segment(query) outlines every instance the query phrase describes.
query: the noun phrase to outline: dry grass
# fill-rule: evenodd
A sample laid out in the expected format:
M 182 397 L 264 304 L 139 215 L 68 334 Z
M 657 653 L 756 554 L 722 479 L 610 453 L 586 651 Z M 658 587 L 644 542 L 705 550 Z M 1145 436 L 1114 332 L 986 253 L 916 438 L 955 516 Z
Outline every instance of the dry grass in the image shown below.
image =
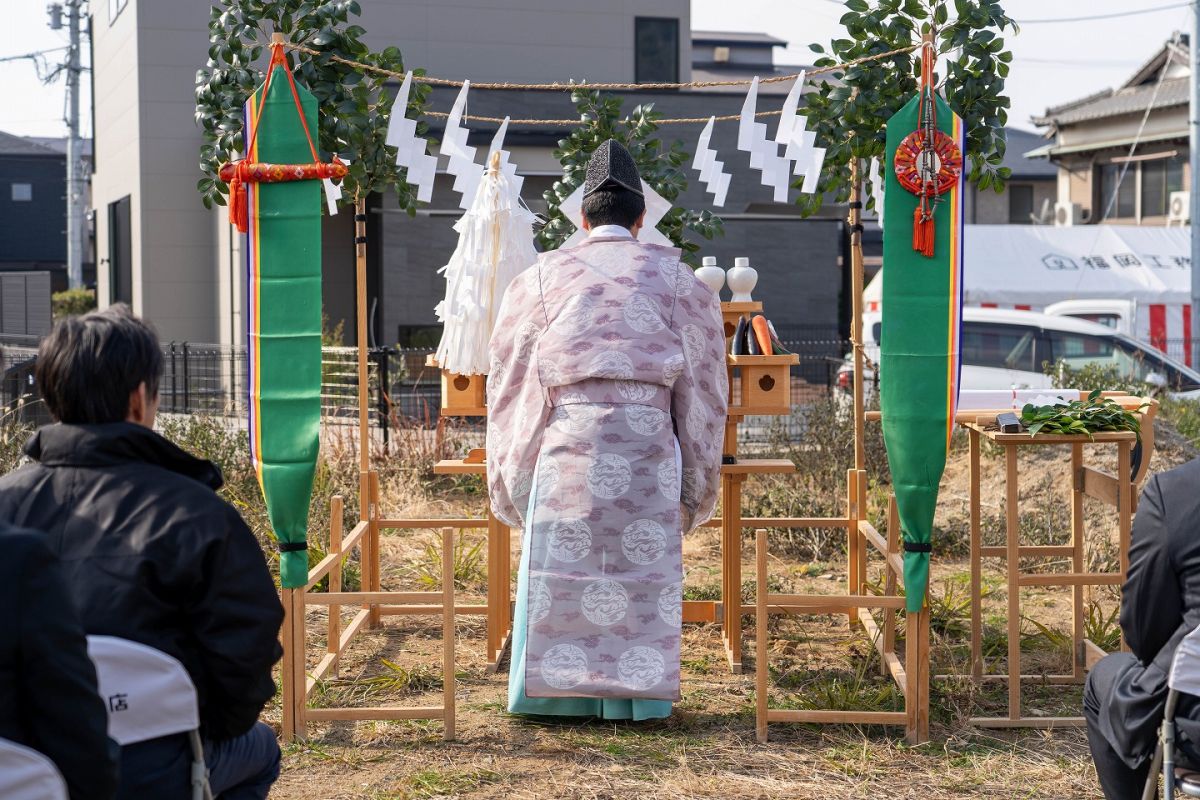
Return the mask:
M 682 656 L 684 697 L 669 720 L 637 724 L 523 719 L 506 714 L 507 674 L 485 672 L 483 618 L 461 617 L 458 623 L 458 742 L 442 743 L 440 725 L 429 721 L 313 724 L 306 744 L 285 746 L 284 771 L 271 797 L 295 800 L 434 798 L 904 798 L 1063 798 L 1100 797 L 1082 731 L 996 732 L 970 727 L 969 716 L 1004 713 L 1004 684 L 937 679 L 931 686 L 931 742 L 917 747 L 904 746 L 900 729 L 871 726 L 822 727 L 774 724 L 768 745 L 754 743 L 754 675 L 729 675 L 716 626 L 686 626 Z M 871 643 L 843 619 L 825 616 L 772 620 L 770 701 L 774 707 L 900 709 L 902 700 L 883 678 Z M 440 702 L 440 633 L 435 619 L 385 617 L 384 628 L 362 633 L 343 660 L 339 675 L 318 685 L 312 704 L 432 705 Z M 429 469 L 437 458 L 464 450 L 472 434 L 452 429 L 443 443 L 418 426 L 394 430 L 390 451 L 373 462 L 380 472 L 385 516 L 444 517 L 482 514 L 485 495 L 478 479 L 434 477 Z M 946 471 L 938 514 L 932 587 L 934 673 L 963 673 L 969 668 L 965 626 L 966 457 L 960 442 Z M 821 435 L 817 425 L 805 448 L 790 453 L 805 465 L 798 482 L 758 481 L 747 486 L 748 512 L 765 514 L 840 513 L 846 455 L 836 430 Z M 816 532 L 802 532 L 774 554 L 772 584 L 782 591 L 833 593 L 845 586 L 844 541 Z M 1067 671 L 1070 591 L 1032 589 L 1023 594 L 1023 671 L 1034 674 Z M 1063 452 L 1023 452 L 1022 524 L 1029 540 L 1048 544 L 1066 541 Z M 252 475 L 240 467 L 240 435 L 208 421 L 183 422 L 169 432 L 186 446 L 221 463 L 230 481 L 226 493 L 263 537 L 265 520 Z M 313 503 L 314 559 L 322 556 L 330 495 L 344 495 L 347 522 L 357 517 L 357 461 L 353 436 L 327 436 Z M 386 534 L 381 547 L 384 588 L 428 588 L 440 580 L 429 531 L 397 531 Z M 983 651 L 988 672 L 1004 671 L 1007 651 L 1006 600 L 996 561 L 987 561 Z M 684 540 L 688 599 L 713 599 L 719 585 L 717 532 L 703 529 Z M 1023 692 L 1027 714 L 1076 715 L 1080 705 L 1080 687 L 1028 685 Z M 1087 504 L 1089 569 L 1104 569 L 1115 562 L 1113 519 L 1101 507 Z M 998 542 L 1003 530 L 1002 463 L 993 455 L 984 459 L 985 538 Z M 484 583 L 477 538 L 468 535 L 457 556 L 456 581 L 464 602 L 480 602 Z M 1116 593 L 1098 590 L 1088 594 L 1088 627 L 1093 639 L 1112 635 Z M 1154 470 L 1166 469 L 1195 455 L 1190 441 L 1161 425 Z M 309 611 L 309 666 L 315 663 L 325 628 L 324 609 Z M 886 483 L 871 487 L 872 515 L 882 523 Z M 746 656 L 753 654 L 755 630 L 747 617 Z M 266 720 L 279 725 L 278 702 L 265 711 Z M 881 464 L 878 442 L 871 443 L 872 464 Z M 347 584 L 354 584 L 358 564 L 347 566 Z M 11 435 L 0 447 L 10 461 Z
M 904 746 L 900 729 L 875 726 L 825 727 L 773 724 L 768 745 L 754 743 L 754 674 L 734 676 L 726 670 L 717 626 L 686 626 L 682 656 L 684 696 L 670 720 L 637 724 L 523 719 L 506 714 L 507 663 L 497 675 L 484 671 L 482 617 L 462 617 L 458 627 L 458 742 L 443 744 L 439 724 L 428 722 L 339 723 L 310 726 L 308 743 L 285 748 L 284 771 L 273 798 L 486 798 L 929 798 L 1100 797 L 1084 734 L 1079 730 L 1010 732 L 975 729 L 965 722 L 972 716 L 1005 713 L 1005 684 L 936 679 L 931 688 L 931 742 L 917 747 Z M 899 710 L 903 699 L 881 673 L 874 649 L 861 630 L 848 628 L 844 617 L 773 618 L 771 658 L 772 707 Z M 435 619 L 389 617 L 382 630 L 365 632 L 347 655 L 339 680 L 320 686 L 313 703 L 438 704 L 440 638 Z M 966 561 L 936 558 L 931 584 L 933 672 L 958 674 L 968 670 Z M 1032 589 L 1023 594 L 1023 670 L 1036 675 L 1069 671 L 1070 591 Z M 1063 463 L 1051 455 L 1023 454 L 1023 522 L 1040 542 L 1065 541 L 1058 476 Z M 845 585 L 844 557 L 815 562 L 781 552 L 773 563 L 772 583 L 782 591 L 833 592 Z M 462 514 L 482 509 L 479 487 L 460 484 L 431 489 L 408 486 L 386 510 L 389 515 Z M 384 538 L 385 582 L 390 588 L 414 587 L 430 569 L 427 532 L 399 532 Z M 1005 671 L 1007 651 L 1006 602 L 998 562 L 985 562 L 984 653 L 987 672 Z M 703 529 L 685 540 L 688 598 L 711 598 L 719 583 L 716 531 Z M 966 536 L 965 453 L 959 449 L 949 466 L 938 523 L 946 536 Z M 1079 686 L 1027 685 L 1023 691 L 1025 713 L 1035 716 L 1078 715 L 1081 698 Z M 1099 590 L 1088 595 L 1088 633 L 1112 636 L 1116 594 Z M 999 481 L 984 481 L 988 539 L 1000 535 L 1004 523 Z M 1115 529 L 1100 507 L 1087 510 L 1090 540 L 1105 542 Z M 321 610 L 313 609 L 308 620 L 314 646 L 325 626 Z M 1167 448 L 1154 467 L 1167 468 L 1191 453 Z M 751 669 L 755 630 L 747 617 L 746 663 Z M 1000 470 L 999 461 L 987 460 L 984 469 Z M 270 708 L 267 719 L 278 722 L 278 708 Z M 1103 544 L 1088 551 L 1101 561 Z

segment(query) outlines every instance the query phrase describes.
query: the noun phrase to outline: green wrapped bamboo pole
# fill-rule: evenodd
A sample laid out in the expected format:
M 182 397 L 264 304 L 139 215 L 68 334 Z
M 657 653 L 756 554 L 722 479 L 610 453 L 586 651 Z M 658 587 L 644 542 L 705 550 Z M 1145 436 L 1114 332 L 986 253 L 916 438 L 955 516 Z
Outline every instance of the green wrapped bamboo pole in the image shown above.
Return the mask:
M 312 179 L 246 184 L 247 209 L 248 341 L 251 452 L 273 530 L 280 545 L 280 575 L 283 588 L 304 587 L 308 574 L 307 533 L 309 507 L 319 445 L 321 369 L 321 182 Z M 275 47 L 267 80 L 246 103 L 247 130 L 252 132 L 247 161 L 281 165 L 308 164 L 317 160 L 310 133 L 317 130 L 317 102 L 311 93 L 291 80 L 282 47 Z
M 931 537 L 939 487 L 948 452 L 958 394 L 962 275 L 962 156 L 964 141 L 962 121 L 932 89 L 924 89 L 887 122 L 884 234 L 880 390 L 883 431 L 904 541 L 904 582 L 909 612 L 921 611 L 927 591 Z M 922 213 L 922 199 L 898 179 L 905 174 L 896 161 L 921 164 L 921 154 L 912 152 L 914 132 L 922 126 L 921 100 L 932 101 L 937 129 L 957 146 L 958 163 L 955 177 L 952 151 L 945 139 L 938 137 L 939 157 L 935 164 L 948 190 L 924 201 L 927 214 Z M 926 76 L 931 74 L 932 58 L 927 60 Z

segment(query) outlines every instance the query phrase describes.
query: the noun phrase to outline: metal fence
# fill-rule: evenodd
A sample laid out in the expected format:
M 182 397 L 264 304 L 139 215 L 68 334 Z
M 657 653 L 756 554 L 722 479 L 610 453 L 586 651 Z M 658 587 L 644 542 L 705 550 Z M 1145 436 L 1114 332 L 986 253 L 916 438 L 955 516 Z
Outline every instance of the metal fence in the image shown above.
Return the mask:
M 159 386 L 160 408 L 164 413 L 244 417 L 247 412 L 248 365 L 245 347 L 181 342 L 163 343 L 164 372 Z M 377 348 L 370 351 L 368 373 L 371 423 L 388 435 L 388 429 L 398 424 L 435 425 L 441 401 L 440 372 L 426 365 L 429 348 Z M 779 331 L 784 346 L 801 357 L 792 371 L 793 403 L 801 403 L 824 394 L 836 384 L 838 370 L 849 344 L 836 336 L 836 332 L 786 328 Z M 34 380 L 37 341 L 36 337 L 0 337 L 0 404 L 11 412 L 19 410 L 25 420 L 39 424 L 48 420 Z M 322 410 L 328 422 L 352 422 L 358 415 L 357 348 L 325 346 L 322 357 Z

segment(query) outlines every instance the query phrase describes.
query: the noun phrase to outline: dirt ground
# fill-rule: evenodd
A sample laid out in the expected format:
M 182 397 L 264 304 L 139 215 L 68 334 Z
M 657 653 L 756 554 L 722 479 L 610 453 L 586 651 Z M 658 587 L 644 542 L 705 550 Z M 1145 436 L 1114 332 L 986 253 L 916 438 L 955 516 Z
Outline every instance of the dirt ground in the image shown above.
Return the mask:
M 527 720 L 506 714 L 507 658 L 495 674 L 485 672 L 482 617 L 459 617 L 457 742 L 443 743 L 440 722 L 371 722 L 310 725 L 308 742 L 285 746 L 283 775 L 271 797 L 295 800 L 434 798 L 944 798 L 1100 797 L 1082 730 L 1013 732 L 980 729 L 966 723 L 972 715 L 1004 713 L 1005 684 L 937 678 L 931 686 L 931 741 L 909 748 L 899 728 L 773 724 L 767 746 L 754 742 L 753 619 L 746 618 L 746 675 L 731 675 L 724 662 L 718 626 L 684 626 L 683 699 L 670 719 L 649 724 Z M 815 616 L 772 621 L 771 707 L 901 710 L 903 698 L 880 673 L 874 649 L 861 630 L 850 630 L 844 617 Z M 440 703 L 440 632 L 433 618 L 387 618 L 382 629 L 362 633 L 345 658 L 338 678 L 316 687 L 311 704 L 428 705 Z M 962 673 L 967 664 L 966 456 L 959 447 L 947 469 L 939 515 L 931 590 L 933 672 Z M 1070 671 L 1070 591 L 1032 589 L 1022 594 L 1023 672 L 1037 674 Z M 1066 450 L 1022 456 L 1022 524 L 1032 544 L 1066 543 Z M 797 592 L 831 592 L 845 589 L 845 558 L 813 563 L 780 554 L 772 561 L 773 590 Z M 418 588 L 432 532 L 387 536 L 383 549 L 385 588 Z M 1007 608 L 997 559 L 985 565 L 984 649 L 988 672 L 1005 669 Z M 687 537 L 685 598 L 709 598 L 719 582 L 716 530 L 702 530 Z M 1027 713 L 1036 716 L 1078 715 L 1080 686 L 1027 685 L 1023 693 Z M 1087 504 L 1089 570 L 1115 566 L 1114 521 L 1102 507 Z M 1002 458 L 985 452 L 984 508 L 985 540 L 999 544 L 1003 527 Z M 1115 635 L 1115 591 L 1099 590 L 1087 593 L 1090 631 L 1096 637 Z M 461 493 L 438 503 L 440 513 L 479 513 L 483 500 L 478 494 Z M 1153 467 L 1164 470 L 1192 455 L 1184 443 L 1162 440 Z M 324 612 L 314 608 L 308 617 L 310 667 L 324 642 Z M 467 563 L 463 579 L 478 586 L 480 571 Z M 1030 563 L 1022 568 L 1062 569 L 1062 565 Z M 267 710 L 267 720 L 278 725 L 279 707 Z M 753 576 L 748 541 L 744 577 Z M 1113 459 L 1095 454 L 1101 466 L 1113 467 Z M 394 507 L 387 514 L 415 513 L 412 508 Z

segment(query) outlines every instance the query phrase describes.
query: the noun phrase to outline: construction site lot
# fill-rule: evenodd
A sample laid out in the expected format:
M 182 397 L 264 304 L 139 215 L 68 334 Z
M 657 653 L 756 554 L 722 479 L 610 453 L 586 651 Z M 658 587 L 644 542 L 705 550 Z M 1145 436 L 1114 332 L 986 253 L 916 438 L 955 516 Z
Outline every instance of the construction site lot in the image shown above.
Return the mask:
M 682 653 L 682 700 L 667 721 L 628 722 L 518 717 L 507 713 L 508 656 L 494 674 L 486 670 L 484 616 L 458 617 L 456 741 L 443 743 L 440 721 L 325 722 L 308 725 L 306 742 L 284 745 L 283 773 L 271 797 L 320 800 L 347 798 L 829 798 L 1100 797 L 1083 729 L 987 730 L 970 726 L 968 718 L 1006 714 L 1007 683 L 957 677 L 969 672 L 968 464 L 965 444 L 957 438 L 942 484 L 931 574 L 931 740 L 915 747 L 903 744 L 903 729 L 879 726 L 772 724 L 767 745 L 754 742 L 754 623 L 745 616 L 745 675 L 729 674 L 717 624 L 685 624 Z M 903 698 L 892 681 L 882 676 L 877 652 L 861 626 L 849 626 L 845 616 L 771 617 L 770 706 L 783 709 L 903 710 Z M 343 658 L 337 678 L 317 684 L 310 706 L 437 705 L 441 696 L 441 618 L 384 616 L 381 629 L 363 631 Z M 845 542 L 831 531 L 772 532 L 770 591 L 811 594 L 846 590 Z M 1069 533 L 1069 451 L 1040 448 L 1021 451 L 1022 543 L 1065 544 Z M 1032 587 L 1022 590 L 1022 673 L 1034 676 L 1071 673 L 1071 589 Z M 486 498 L 478 478 L 416 482 L 401 472 L 382 489 L 385 517 L 479 516 Z M 383 584 L 385 589 L 430 590 L 441 588 L 436 530 L 389 532 L 382 539 Z M 801 470 L 801 476 L 749 480 L 745 496 L 746 516 L 811 515 L 822 470 Z M 1005 672 L 1007 647 L 1003 561 L 984 559 L 983 647 L 986 674 Z M 719 600 L 719 532 L 701 528 L 685 537 L 685 600 Z M 483 604 L 487 564 L 483 532 L 467 531 L 455 552 L 457 604 Z M 1029 681 L 1022 692 L 1026 716 L 1069 717 L 1081 714 L 1082 686 Z M 983 544 L 1004 544 L 1003 454 L 983 451 Z M 1087 501 L 1087 571 L 1116 570 L 1116 518 L 1103 505 Z M 1087 638 L 1110 650 L 1119 646 L 1117 587 L 1102 587 L 1085 592 Z M 1195 455 L 1190 443 L 1162 424 L 1151 470 L 1161 472 Z M 306 618 L 309 668 L 324 654 L 325 608 L 311 607 Z M 753 531 L 745 531 L 742 602 L 753 603 Z M 883 529 L 887 485 L 871 487 L 872 520 Z M 1022 559 L 1022 571 L 1070 569 L 1052 559 Z M 833 507 L 846 495 L 844 483 L 823 489 Z M 1095 451 L 1097 466 L 1115 470 L 1103 451 Z M 263 716 L 280 725 L 278 701 Z M 876 583 L 882 566 L 873 560 L 868 578 Z M 903 624 L 899 624 L 897 651 L 904 653 Z M 809 452 L 807 458 L 831 458 L 838 454 Z M 346 565 L 346 582 L 354 581 L 353 563 Z

